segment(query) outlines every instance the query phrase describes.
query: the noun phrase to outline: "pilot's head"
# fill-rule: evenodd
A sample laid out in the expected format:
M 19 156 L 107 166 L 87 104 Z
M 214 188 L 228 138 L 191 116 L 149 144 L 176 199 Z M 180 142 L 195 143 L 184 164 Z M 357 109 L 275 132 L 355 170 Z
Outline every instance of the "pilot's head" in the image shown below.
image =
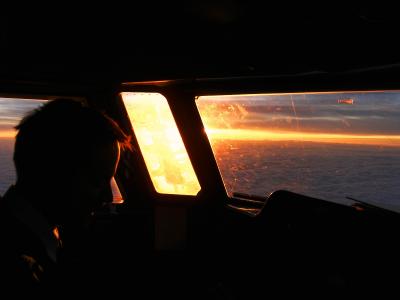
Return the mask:
M 126 145 L 128 141 L 127 137 L 113 120 L 103 114 L 76 101 L 68 99 L 56 99 L 47 103 L 24 118 L 16 128 L 18 132 L 16 138 L 14 158 L 17 174 L 17 188 L 32 205 L 43 212 L 54 224 L 60 224 L 82 220 L 93 211 L 108 202 L 112 201 L 112 195 L 110 181 L 115 172 L 119 159 L 121 145 Z

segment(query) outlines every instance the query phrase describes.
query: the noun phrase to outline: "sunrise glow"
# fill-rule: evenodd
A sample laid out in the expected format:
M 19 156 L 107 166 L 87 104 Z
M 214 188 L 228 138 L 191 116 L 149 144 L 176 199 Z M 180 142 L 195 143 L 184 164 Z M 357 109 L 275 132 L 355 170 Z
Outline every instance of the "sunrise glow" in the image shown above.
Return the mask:
M 235 140 L 250 141 L 301 141 L 327 143 L 361 144 L 366 145 L 400 146 L 400 135 L 397 128 L 393 127 L 397 125 L 397 121 L 388 118 L 396 107 L 395 102 L 390 102 L 380 93 L 364 93 L 354 94 L 342 92 L 344 93 L 273 94 L 202 96 L 198 98 L 197 105 L 207 134 L 211 141 Z M 386 102 L 380 102 L 378 97 L 383 97 Z M 377 96 L 377 100 L 372 100 L 371 95 Z M 374 134 L 379 127 L 381 134 Z
M 16 131 L 14 130 L 0 130 L 0 138 L 14 138 L 16 134 Z
M 400 135 L 362 135 L 340 134 L 319 133 L 297 132 L 283 132 L 263 130 L 245 129 L 218 129 L 210 128 L 205 131 L 211 140 L 227 140 L 260 141 L 309 141 L 314 142 L 337 143 L 360 144 L 373 145 L 400 146 Z
M 147 168 L 154 186 L 157 192 L 167 194 L 196 195 L 200 190 L 200 186 L 172 114 L 167 101 L 165 97 L 158 93 L 139 93 L 123 92 L 121 95 L 128 113 L 130 120 Z

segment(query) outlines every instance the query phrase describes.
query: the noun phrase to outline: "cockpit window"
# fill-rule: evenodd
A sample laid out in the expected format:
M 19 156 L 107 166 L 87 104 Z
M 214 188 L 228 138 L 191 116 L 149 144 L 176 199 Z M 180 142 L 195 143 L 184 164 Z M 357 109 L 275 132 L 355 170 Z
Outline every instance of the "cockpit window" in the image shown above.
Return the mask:
M 146 165 L 155 189 L 158 193 L 167 194 L 196 195 L 200 190 L 200 185 L 177 127 L 167 101 L 165 97 L 158 93 L 137 93 L 123 92 L 121 95 L 131 122 L 136 137 Z
M 11 184 L 15 183 L 16 175 L 13 160 L 14 143 L 15 139 L 16 131 L 14 128 L 26 113 L 38 107 L 48 100 L 39 99 L 5 98 L 0 98 L 0 171 L 0 195 L 3 195 Z
M 2 98 L 0 96 L 0 195 L 3 195 L 11 184 L 15 183 L 16 175 L 13 159 L 14 146 L 16 131 L 14 128 L 27 113 L 37 108 L 49 100 L 48 99 Z M 112 178 L 111 183 L 113 198 L 113 203 L 118 204 L 124 201 L 115 179 Z
M 344 203 L 348 203 L 350 199 L 356 199 L 399 210 L 400 204 L 400 188 L 398 175 L 400 168 L 400 91 L 376 91 L 368 92 L 269 94 L 202 96 L 197 98 L 197 105 L 228 193 L 240 192 L 249 194 L 266 195 L 276 190 L 283 189 L 323 199 Z

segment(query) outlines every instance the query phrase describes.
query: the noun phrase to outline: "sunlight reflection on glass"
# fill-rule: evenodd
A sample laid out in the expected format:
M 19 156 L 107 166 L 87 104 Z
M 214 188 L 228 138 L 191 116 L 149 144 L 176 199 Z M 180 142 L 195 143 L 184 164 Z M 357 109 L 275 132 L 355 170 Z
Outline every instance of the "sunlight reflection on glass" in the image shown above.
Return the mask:
M 116 204 L 121 204 L 125 201 L 124 200 L 117 184 L 114 177 L 112 177 L 110 184 L 111 184 L 111 188 L 113 196 L 113 203 Z
M 400 136 L 393 127 L 397 125 L 396 121 L 397 117 L 396 112 L 398 105 L 398 92 L 333 92 L 331 93 L 285 94 L 265 94 L 202 96 L 198 98 L 197 104 L 207 133 L 212 143 L 217 140 L 262 141 L 306 141 L 328 143 L 363 144 L 371 145 L 400 146 Z
M 200 190 L 200 186 L 179 132 L 167 102 L 164 96 L 158 93 L 139 93 L 123 92 L 121 95 L 125 105 L 148 170 L 152 181 L 157 192 L 167 194 L 196 195 Z

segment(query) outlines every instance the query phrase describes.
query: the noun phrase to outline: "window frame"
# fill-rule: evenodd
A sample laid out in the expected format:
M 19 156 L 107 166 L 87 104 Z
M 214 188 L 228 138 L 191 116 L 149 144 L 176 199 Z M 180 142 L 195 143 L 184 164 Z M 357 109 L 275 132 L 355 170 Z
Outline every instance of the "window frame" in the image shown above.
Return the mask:
M 164 205 L 171 205 L 188 206 L 208 202 L 212 203 L 211 198 L 220 197 L 226 198 L 227 196 L 210 146 L 202 125 L 201 119 L 196 107 L 193 94 L 184 89 L 180 89 L 175 82 L 169 82 L 166 86 L 164 82 L 151 82 L 147 83 L 139 82 L 122 84 L 116 93 L 116 109 L 119 111 L 118 115 L 122 118 L 121 122 L 132 137 L 132 144 L 137 154 L 137 158 L 130 158 L 130 163 L 139 169 L 139 174 L 145 174 L 144 178 L 136 178 L 134 185 L 135 194 L 146 193 L 146 197 L 154 203 Z M 200 185 L 201 189 L 197 195 L 189 195 L 167 194 L 158 193 L 155 189 L 146 166 L 131 124 L 120 94 L 123 92 L 131 92 L 158 93 L 165 97 L 170 108 L 179 132 Z
M 197 96 L 211 96 L 237 94 L 309 93 L 328 92 L 344 92 L 390 90 L 400 90 L 400 84 L 396 84 L 391 78 L 390 74 L 386 77 L 373 70 L 369 73 L 364 71 L 338 74 L 313 72 L 305 74 L 295 74 L 286 76 L 257 76 L 209 78 L 189 80 L 180 80 L 124 82 L 118 88 L 116 94 L 123 92 L 152 92 L 162 94 L 167 100 L 202 189 L 198 196 L 165 195 L 156 193 L 150 179 L 146 178 L 147 188 L 151 190 L 150 197 L 158 203 L 165 204 L 177 204 L 181 205 L 199 203 L 208 203 L 214 206 L 224 205 L 234 200 L 235 196 L 229 196 L 226 190 L 209 140 L 204 131 L 204 126 L 196 105 Z M 136 140 L 134 147 L 138 147 Z M 145 161 L 141 161 L 142 167 Z

